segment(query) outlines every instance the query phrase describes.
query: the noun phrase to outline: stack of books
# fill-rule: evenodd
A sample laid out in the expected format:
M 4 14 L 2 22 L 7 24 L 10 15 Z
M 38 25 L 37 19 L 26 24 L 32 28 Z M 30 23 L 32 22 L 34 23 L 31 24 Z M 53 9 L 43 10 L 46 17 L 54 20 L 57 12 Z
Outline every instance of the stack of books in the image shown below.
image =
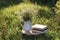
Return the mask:
M 46 32 L 47 32 L 48 28 L 46 25 L 36 24 L 32 26 L 32 30 L 33 34 L 35 32 L 42 34 Z

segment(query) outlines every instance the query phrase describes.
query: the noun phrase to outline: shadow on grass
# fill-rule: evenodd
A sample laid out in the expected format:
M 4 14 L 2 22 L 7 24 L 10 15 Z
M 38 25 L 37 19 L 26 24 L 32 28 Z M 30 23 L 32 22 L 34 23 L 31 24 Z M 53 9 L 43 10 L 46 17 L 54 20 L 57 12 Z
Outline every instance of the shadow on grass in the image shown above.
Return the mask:
M 58 0 L 43 0 L 45 1 L 41 0 L 31 0 L 29 1 L 35 4 L 36 3 L 39 5 L 48 5 L 52 7 L 52 6 L 56 6 L 55 5 Z
M 44 17 L 48 19 L 54 17 L 55 17 L 56 14 L 54 13 L 52 9 L 51 8 L 52 11 L 40 10 L 39 9 L 38 16 L 39 18 Z
M 43 34 L 39 34 L 41 35 L 32 36 L 24 35 L 22 36 L 22 40 L 54 40 L 54 37 L 49 35 Z
M 4 1 L 0 1 L 0 9 L 6 7 L 10 6 L 8 5 L 14 5 L 12 4 L 16 5 L 22 2 L 24 0 L 2 0 Z

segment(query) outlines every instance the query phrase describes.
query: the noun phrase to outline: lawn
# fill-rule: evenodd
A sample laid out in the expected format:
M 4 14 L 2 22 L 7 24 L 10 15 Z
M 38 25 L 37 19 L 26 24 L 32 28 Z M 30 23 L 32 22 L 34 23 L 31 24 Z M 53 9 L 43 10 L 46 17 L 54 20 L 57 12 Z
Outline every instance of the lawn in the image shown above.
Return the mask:
M 34 4 L 29 2 L 28 3 L 22 2 L 22 1 L 18 1 L 16 0 L 16 1 L 13 0 L 13 1 L 10 0 L 10 1 L 4 2 L 4 3 L 0 3 L 0 40 L 3 40 L 2 36 L 3 34 L 2 34 L 2 31 L 3 31 L 3 23 L 5 28 L 4 30 L 6 30 L 6 35 L 5 38 L 6 38 L 6 40 L 60 40 L 60 25 L 59 25 L 60 23 L 59 23 L 60 21 L 59 21 L 60 19 L 59 19 L 59 16 L 53 12 L 53 10 L 52 7 L 48 6 L 48 5 L 41 5 L 41 4 L 39 5 L 38 4 Z M 17 16 L 17 15 L 15 15 L 15 12 L 21 12 L 22 8 L 23 10 L 29 8 L 28 10 L 29 10 L 28 12 L 31 11 L 32 14 L 33 14 L 33 17 L 31 18 L 32 19 L 32 25 L 34 25 L 34 24 L 43 24 L 43 25 L 47 25 L 48 26 L 48 31 L 45 34 L 41 34 L 36 36 L 25 36 L 25 35 L 22 35 L 22 31 L 21 30 L 22 30 L 22 26 L 23 26 L 23 21 L 21 20 L 21 18 L 20 18 L 21 16 Z M 32 10 L 32 11 L 31 11 Z

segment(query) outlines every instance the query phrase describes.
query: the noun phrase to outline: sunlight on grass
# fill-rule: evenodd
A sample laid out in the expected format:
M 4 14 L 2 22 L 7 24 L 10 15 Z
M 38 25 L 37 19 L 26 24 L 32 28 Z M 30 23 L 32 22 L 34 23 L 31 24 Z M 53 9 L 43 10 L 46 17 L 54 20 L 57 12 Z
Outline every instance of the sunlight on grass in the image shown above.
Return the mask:
M 0 14 L 3 14 L 5 16 L 5 20 L 7 24 L 8 31 L 7 38 L 9 40 L 9 39 L 12 40 L 22 40 L 22 34 L 21 29 L 23 28 L 21 28 L 23 24 L 23 22 L 21 22 L 21 18 L 19 21 L 16 15 L 15 17 L 15 12 L 19 12 L 17 11 L 21 12 L 21 9 L 31 8 L 29 9 L 35 11 L 35 10 L 39 11 L 35 13 L 37 14 L 36 16 L 34 12 L 32 12 L 34 16 L 35 15 L 34 17 L 33 15 L 32 21 L 32 25 L 37 24 L 42 24 L 47 25 L 49 29 L 47 33 L 46 32 L 47 35 L 44 35 L 44 38 L 43 36 L 39 37 L 38 36 L 38 40 L 42 39 L 40 40 L 44 39 L 42 40 L 48 40 L 48 39 L 53 40 L 54 38 L 53 37 L 58 33 L 55 33 L 56 29 L 55 31 L 54 28 L 59 26 L 56 20 L 55 22 L 52 16 L 51 16 L 53 12 L 52 12 L 50 7 L 46 6 L 42 6 L 30 3 L 26 4 L 27 3 L 21 3 L 17 5 L 12 5 L 11 7 L 11 5 L 5 8 L 5 7 L 2 9 L 0 9 Z M 54 39 L 57 40 L 59 40 L 59 38 Z M 1 40 L 2 40 L 1 36 L 0 39 Z M 32 40 L 31 37 L 29 38 Z M 24 37 L 23 39 L 25 40 Z M 49 36 L 47 36 L 48 34 Z M 1 19 L 2 21 L 2 18 Z M 59 31 L 59 30 L 58 29 L 58 31 Z M 1 34 L 0 33 L 0 35 L 1 35 Z M 45 38 L 46 38 L 46 39 L 45 39 Z

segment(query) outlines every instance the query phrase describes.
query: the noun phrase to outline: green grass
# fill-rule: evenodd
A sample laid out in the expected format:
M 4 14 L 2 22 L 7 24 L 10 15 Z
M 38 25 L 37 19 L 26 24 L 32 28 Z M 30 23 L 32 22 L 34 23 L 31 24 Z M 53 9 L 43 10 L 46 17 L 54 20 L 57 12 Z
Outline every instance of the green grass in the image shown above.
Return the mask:
M 1 29 L 0 32 L 0 40 L 2 40 L 2 34 L 1 36 L 2 30 L 2 25 L 1 24 L 5 22 L 1 22 L 3 19 L 1 18 L 5 18 L 6 25 L 7 29 L 7 34 L 6 39 L 9 40 L 23 40 L 21 39 L 26 40 L 60 40 L 60 34 L 59 36 L 60 32 L 60 28 L 59 30 L 60 25 L 58 25 L 58 23 L 59 21 L 54 20 L 56 19 L 54 15 L 55 15 L 52 11 L 52 10 L 53 9 L 48 6 L 37 5 L 30 3 L 19 3 L 21 4 L 14 5 L 10 5 L 7 7 L 1 8 L 0 11 L 0 29 Z M 32 25 L 37 24 L 43 24 L 48 26 L 48 30 L 46 34 L 34 36 L 23 36 L 21 30 L 22 30 L 22 26 L 23 24 L 22 20 L 17 17 L 21 17 L 19 16 L 17 16 L 16 17 L 15 12 L 21 12 L 21 9 L 23 9 L 23 10 L 27 8 L 31 8 L 28 10 L 31 11 L 32 10 L 31 14 L 32 12 L 34 16 L 32 18 Z M 36 9 L 37 12 L 35 12 Z M 57 17 L 58 16 L 56 16 L 56 17 Z

